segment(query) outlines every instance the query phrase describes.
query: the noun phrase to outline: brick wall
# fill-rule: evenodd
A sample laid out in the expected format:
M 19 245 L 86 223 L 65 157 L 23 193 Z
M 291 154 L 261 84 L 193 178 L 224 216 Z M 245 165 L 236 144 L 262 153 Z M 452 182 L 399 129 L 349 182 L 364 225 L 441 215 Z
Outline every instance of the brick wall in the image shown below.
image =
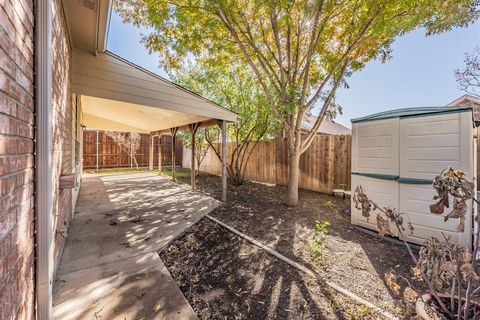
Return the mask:
M 52 30 L 52 49 L 53 79 L 52 83 L 53 95 L 53 166 L 53 201 L 54 223 L 55 228 L 53 237 L 55 242 L 54 255 L 55 267 L 57 267 L 60 259 L 72 212 L 72 191 L 69 189 L 59 189 L 59 182 L 61 174 L 69 174 L 73 172 L 72 159 L 73 155 L 72 150 L 72 97 L 70 85 L 70 72 L 71 52 L 61 0 L 54 0 L 52 8 L 53 12 L 52 17 L 53 21 Z
M 0 319 L 33 319 L 35 314 L 34 287 L 34 141 L 34 11 L 33 0 L 5 0 L 0 2 Z M 59 190 L 59 175 L 72 172 L 72 99 L 70 87 L 70 58 L 71 54 L 61 0 L 54 0 L 52 9 L 53 79 L 53 203 L 55 230 L 54 238 L 55 242 L 54 257 L 56 266 L 60 257 L 72 210 L 72 195 L 70 190 Z
M 33 31 L 34 21 L 32 0 L 5 0 L 0 2 L 0 319 L 30 319 L 34 317 L 34 253 L 33 168 L 34 158 L 33 154 L 34 118 L 34 80 Z

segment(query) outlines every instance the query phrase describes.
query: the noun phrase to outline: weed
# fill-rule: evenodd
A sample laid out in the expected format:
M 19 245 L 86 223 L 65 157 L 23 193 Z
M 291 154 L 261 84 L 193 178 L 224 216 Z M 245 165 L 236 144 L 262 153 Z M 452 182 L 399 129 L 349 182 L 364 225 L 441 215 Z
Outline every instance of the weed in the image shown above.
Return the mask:
M 346 311 L 346 315 L 347 314 L 349 319 L 356 320 L 379 319 L 378 318 L 378 314 L 374 311 L 364 305 L 357 305 L 349 307 Z
M 323 204 L 323 206 L 330 210 L 330 211 L 334 211 L 335 209 L 335 203 L 331 200 L 326 200 Z
M 318 221 L 317 219 L 315 226 L 315 231 L 309 243 L 310 251 L 314 259 L 316 259 L 320 258 L 322 254 L 322 250 L 323 250 L 327 241 L 328 228 L 331 224 L 327 221 Z

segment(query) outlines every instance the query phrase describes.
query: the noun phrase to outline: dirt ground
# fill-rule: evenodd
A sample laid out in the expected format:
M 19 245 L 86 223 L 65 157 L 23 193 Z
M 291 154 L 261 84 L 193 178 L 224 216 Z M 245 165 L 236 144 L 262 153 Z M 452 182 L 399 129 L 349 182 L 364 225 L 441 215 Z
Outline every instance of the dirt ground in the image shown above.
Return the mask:
M 391 272 L 408 277 L 412 266 L 411 259 L 403 245 L 394 243 L 363 233 L 350 224 L 350 202 L 327 195 L 303 190 L 299 192 L 300 203 L 295 209 L 283 205 L 287 188 L 247 182 L 246 184 L 237 187 L 229 185 L 228 198 L 227 203 L 214 210 L 210 215 L 226 223 L 299 263 L 314 269 L 326 279 L 391 312 L 398 312 L 395 300 L 397 298 L 384 282 L 384 273 Z M 326 244 L 319 259 L 313 258 L 308 245 L 313 234 L 316 221 L 326 221 L 330 223 Z M 218 199 L 220 198 L 221 187 L 220 177 L 202 174 L 197 179 L 197 190 L 209 194 Z M 189 184 L 189 179 L 186 175 L 178 179 Z M 222 275 L 228 277 L 229 273 L 225 270 Z
M 336 293 L 315 279 L 310 277 L 267 253 L 208 219 L 203 219 L 189 230 L 187 234 L 172 243 L 160 256 L 192 307 L 200 319 L 377 319 L 381 317 L 365 307 Z

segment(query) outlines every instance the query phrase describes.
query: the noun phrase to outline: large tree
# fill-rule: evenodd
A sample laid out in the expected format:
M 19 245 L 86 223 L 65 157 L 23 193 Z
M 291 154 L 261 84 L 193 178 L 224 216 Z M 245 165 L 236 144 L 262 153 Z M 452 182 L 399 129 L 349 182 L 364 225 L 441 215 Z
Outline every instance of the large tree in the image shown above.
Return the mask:
M 273 137 L 278 129 L 278 125 L 262 90 L 256 81 L 255 76 L 246 66 L 236 63 L 226 66 L 199 65 L 191 62 L 183 64 L 181 68 L 170 70 L 169 75 L 173 81 L 186 87 L 240 115 L 238 121 L 227 125 L 227 134 L 231 143 L 229 150 L 227 162 L 227 171 L 234 185 L 243 185 L 246 168 L 251 154 L 261 140 Z M 208 127 L 200 133 L 221 162 L 220 137 L 220 131 L 218 127 Z
M 384 59 L 390 56 L 390 46 L 395 38 L 418 27 L 425 27 L 428 34 L 444 31 L 456 26 L 464 26 L 477 17 L 478 0 L 269 0 L 237 1 L 233 0 L 128 0 L 116 2 L 116 8 L 124 20 L 148 27 L 153 31 L 143 39 L 147 48 L 160 53 L 162 66 L 166 68 L 176 68 L 187 59 L 194 59 L 212 65 L 238 63 L 248 64 L 254 73 L 277 119 L 283 124 L 287 139 L 289 160 L 288 205 L 298 204 L 298 171 L 300 155 L 309 147 L 334 98 L 337 88 L 343 84 L 346 76 L 362 68 L 366 62 L 376 58 Z M 319 111 L 318 119 L 310 131 L 302 134 L 301 125 L 304 116 L 317 105 Z

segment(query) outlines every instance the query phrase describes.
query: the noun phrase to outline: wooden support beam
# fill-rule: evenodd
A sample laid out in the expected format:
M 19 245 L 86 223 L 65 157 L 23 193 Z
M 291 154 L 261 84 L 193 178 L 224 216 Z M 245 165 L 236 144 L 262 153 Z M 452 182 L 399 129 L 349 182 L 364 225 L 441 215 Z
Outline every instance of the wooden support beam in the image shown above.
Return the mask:
M 195 161 L 195 150 L 196 146 L 195 145 L 195 136 L 199 126 L 200 126 L 200 123 L 194 123 L 189 125 L 189 129 L 191 134 L 191 186 L 192 190 L 195 190 Z
M 153 171 L 154 163 L 154 137 L 153 133 L 150 133 L 149 146 L 149 170 L 152 171 Z
M 176 126 L 175 128 L 171 128 L 170 130 L 172 138 L 172 145 L 171 143 L 172 151 L 171 159 L 172 161 L 172 180 L 175 181 L 176 181 L 175 159 L 176 141 L 176 136 L 178 129 Z
M 159 175 L 161 175 L 162 167 L 162 135 L 163 134 L 159 133 L 158 138 L 158 171 Z
M 227 178 L 226 161 L 227 163 L 226 154 L 226 148 L 227 144 L 226 133 L 226 124 L 227 124 L 225 120 L 222 120 L 221 123 L 222 146 L 222 201 L 226 203 L 227 195 Z

